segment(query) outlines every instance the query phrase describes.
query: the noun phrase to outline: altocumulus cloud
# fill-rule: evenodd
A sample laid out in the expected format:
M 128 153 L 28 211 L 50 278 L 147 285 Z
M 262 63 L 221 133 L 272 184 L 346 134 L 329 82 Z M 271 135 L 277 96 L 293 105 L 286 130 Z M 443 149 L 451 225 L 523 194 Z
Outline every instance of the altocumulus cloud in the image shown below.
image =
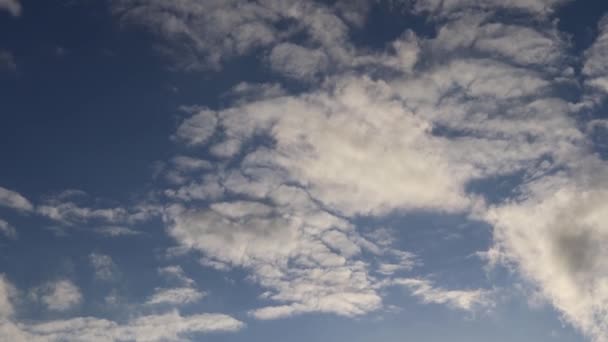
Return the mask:
M 597 342 L 608 341 L 608 248 L 608 164 L 596 151 L 590 132 L 606 130 L 606 120 L 580 115 L 600 111 L 608 94 L 608 18 L 599 22 L 597 38 L 586 51 L 576 56 L 568 36 L 560 31 L 553 13 L 568 0 L 427 0 L 391 1 L 393 8 L 426 18 L 436 29 L 432 35 L 406 30 L 382 49 L 363 48 L 352 37 L 365 23 L 372 1 L 342 1 L 328 2 L 285 0 L 187 0 L 173 1 L 111 0 L 111 11 L 121 25 L 149 30 L 175 70 L 182 72 L 220 71 L 232 59 L 253 55 L 279 82 L 257 84 L 242 82 L 233 87 L 222 107 L 186 104 L 181 108 L 186 114 L 170 137 L 177 151 L 161 164 L 149 201 L 122 206 L 89 205 L 71 197 L 57 196 L 33 203 L 17 192 L 0 187 L 0 207 L 35 216 L 70 229 L 89 224 L 104 236 L 141 238 L 130 226 L 159 217 L 168 235 L 179 245 L 172 250 L 199 256 L 201 266 L 220 272 L 244 270 L 249 280 L 264 290 L 247 314 L 250 319 L 269 320 L 314 313 L 328 313 L 352 318 L 390 309 L 385 289 L 400 286 L 423 303 L 443 305 L 455 310 L 474 311 L 495 307 L 495 290 L 471 283 L 465 288 L 453 288 L 428 275 L 412 272 L 426 260 L 400 247 L 390 230 L 366 231 L 360 220 L 385 218 L 395 213 L 424 213 L 461 216 L 491 225 L 493 240 L 485 256 L 492 267 L 500 263 L 515 271 L 560 313 L 564 320 Z M 196 304 L 206 296 L 180 266 L 165 266 L 156 270 L 175 286 L 157 288 L 141 306 L 147 309 L 170 308 L 153 314 L 137 314 L 125 321 L 80 317 L 36 323 L 18 317 L 19 292 L 4 276 L 0 278 L 0 333 L 17 341 L 161 341 L 186 340 L 191 333 L 241 330 L 246 324 L 228 315 L 212 313 L 182 315 L 175 307 Z M 67 312 L 88 300 L 71 280 L 63 279 L 36 287 L 33 295 L 51 311 Z M 93 253 L 89 258 L 98 280 L 111 279 L 116 266 L 111 256 Z M 515 184 L 505 195 L 472 185 L 507 178 Z M 0 1 L 0 7 L 17 16 L 21 12 L 18 1 Z M 0 227 L 7 236 L 15 230 L 6 221 Z M 573 89 L 580 93 L 576 98 L 562 96 Z
M 188 1 L 173 4 L 118 0 L 112 6 L 122 21 L 149 28 L 171 43 L 165 46 L 178 68 L 221 68 L 222 62 L 258 47 L 269 50 L 264 61 L 276 72 L 314 86 L 303 93 L 250 97 L 221 109 L 197 108 L 178 128 L 174 136 L 182 143 L 220 157 L 227 161 L 216 171 L 192 178 L 182 177 L 178 184 L 162 191 L 172 203 L 163 214 L 168 233 L 184 246 L 201 251 L 217 268 L 246 267 L 254 279 L 267 289 L 266 297 L 280 304 L 253 310 L 254 317 L 266 319 L 316 311 L 355 316 L 383 308 L 380 288 L 388 283 L 405 286 L 424 301 L 468 309 L 489 299 L 486 290 L 447 290 L 431 286 L 430 280 L 393 278 L 385 263 L 400 251 L 363 236 L 356 225 L 357 216 L 381 217 L 397 210 L 459 213 L 494 225 L 493 258 L 512 265 L 560 311 L 565 319 L 599 342 L 608 339 L 606 275 L 606 204 L 607 164 L 594 151 L 577 115 L 580 110 L 594 110 L 606 94 L 606 20 L 601 20 L 598 39 L 583 56 L 571 56 L 570 43 L 551 18 L 556 8 L 568 1 L 548 0 L 477 1 L 457 0 L 444 1 L 420 0 L 405 4 L 437 25 L 437 36 L 427 37 L 408 30 L 384 52 L 369 52 L 349 40 L 348 31 L 358 23 L 348 18 L 365 17 L 368 6 L 324 5 L 315 2 L 275 1 L 240 2 Z M 470 183 L 500 177 L 519 177 L 520 182 L 506 198 L 490 201 L 489 193 L 470 192 Z M 565 100 L 560 94 L 573 83 L 584 87 L 580 103 Z M 217 11 L 224 13 L 229 29 L 209 18 Z M 275 24 L 288 17 L 295 29 L 278 30 Z M 583 57 L 583 84 L 574 69 Z M 289 39 L 300 31 L 308 38 L 295 44 Z M 379 264 L 371 263 L 361 256 L 363 252 L 374 254 Z M 520 20 L 508 21 L 504 13 L 518 13 Z M 379 77 L 375 70 L 390 70 L 388 77 Z M 268 138 L 272 144 L 258 144 L 260 135 Z
M 195 333 L 203 333 L 223 331 L 236 331 L 244 327 L 243 323 L 229 316 L 221 314 L 199 314 L 183 316 L 176 309 L 161 314 L 145 315 L 133 318 L 126 322 L 121 323 L 105 319 L 90 317 L 79 317 L 63 320 L 49 321 L 42 323 L 20 322 L 15 315 L 15 302 L 19 302 L 17 290 L 3 275 L 0 279 L 0 335 L 11 341 L 81 341 L 85 342 L 138 341 L 183 341 L 186 336 Z M 66 281 L 60 281 L 52 285 L 51 295 L 53 298 L 47 301 L 57 309 L 63 309 L 68 304 L 74 302 L 74 289 L 67 289 L 75 286 Z

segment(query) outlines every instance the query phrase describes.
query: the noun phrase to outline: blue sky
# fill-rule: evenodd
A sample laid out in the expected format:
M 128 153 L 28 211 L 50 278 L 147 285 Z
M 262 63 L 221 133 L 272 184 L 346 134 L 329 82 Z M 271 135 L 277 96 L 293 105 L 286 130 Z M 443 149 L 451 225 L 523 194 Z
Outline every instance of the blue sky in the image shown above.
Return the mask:
M 0 0 L 0 341 L 538 341 L 608 341 L 608 119 L 606 103 L 608 87 L 608 3 L 598 0 L 352 0 L 323 1 L 261 0 L 133 0 L 67 1 Z

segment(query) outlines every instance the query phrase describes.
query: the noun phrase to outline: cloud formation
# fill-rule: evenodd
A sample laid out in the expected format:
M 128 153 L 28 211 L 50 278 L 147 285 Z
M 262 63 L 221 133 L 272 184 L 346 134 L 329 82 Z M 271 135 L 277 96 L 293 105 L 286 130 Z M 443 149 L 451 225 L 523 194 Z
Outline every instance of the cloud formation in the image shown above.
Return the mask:
M 183 288 L 158 289 L 154 295 L 150 297 L 146 303 L 150 305 L 169 304 L 174 305 L 187 304 L 197 302 L 201 300 L 206 294 L 195 289 L 190 287 L 181 287 Z
M 79 289 L 72 281 L 65 279 L 46 284 L 34 291 L 34 296 L 38 298 L 41 303 L 45 305 L 48 310 L 55 311 L 66 311 L 71 309 L 81 303 L 82 299 L 82 295 Z
M 441 304 L 459 310 L 474 310 L 493 306 L 492 291 L 471 284 L 464 289 L 450 289 L 413 272 L 423 259 L 398 247 L 384 231 L 365 232 L 360 221 L 419 212 L 461 216 L 493 225 L 493 244 L 485 255 L 493 266 L 500 261 L 513 269 L 559 311 L 564 319 L 598 342 L 608 341 L 608 296 L 607 231 L 608 166 L 596 152 L 590 131 L 607 127 L 605 120 L 579 115 L 602 107 L 608 90 L 608 19 L 600 20 L 597 39 L 582 56 L 574 55 L 569 40 L 552 16 L 563 0 L 418 0 L 406 2 L 417 15 L 428 16 L 437 35 L 423 35 L 408 29 L 382 49 L 373 49 L 351 39 L 352 30 L 365 25 L 369 3 L 340 1 L 330 4 L 315 1 L 113 0 L 110 7 L 121 23 L 149 30 L 162 40 L 161 48 L 179 71 L 218 70 L 238 55 L 253 57 L 271 73 L 303 87 L 296 90 L 277 84 L 237 84 L 226 96 L 230 101 L 221 107 L 189 106 L 181 108 L 188 114 L 171 137 L 178 151 L 159 167 L 155 205 L 100 207 L 83 205 L 69 198 L 56 198 L 35 206 L 16 192 L 0 187 L 0 206 L 35 213 L 66 226 L 95 222 L 100 233 L 113 236 L 135 234 L 128 226 L 159 215 L 178 248 L 196 252 L 201 265 L 221 271 L 246 270 L 249 280 L 262 287 L 259 304 L 248 313 L 260 321 L 317 312 L 354 317 L 385 309 L 384 288 L 394 285 L 403 286 L 424 303 Z M 39 324 L 15 323 L 8 318 L 1 329 L 24 338 L 87 336 L 100 339 L 178 340 L 185 333 L 239 330 L 244 323 L 218 313 L 188 316 L 172 311 L 119 323 L 90 317 Z M 179 266 L 167 266 L 157 272 L 176 284 L 156 289 L 146 304 L 175 306 L 198 302 L 205 296 Z M 77 286 L 64 279 L 45 287 L 39 298 L 50 310 L 65 311 L 82 301 Z M 110 278 L 111 257 L 90 255 L 99 279 Z M 2 315 L 12 317 L 11 286 L 0 287 Z M 512 183 L 504 194 L 483 184 Z M 161 330 L 168 323 L 176 327 Z
M 71 341 L 94 342 L 139 341 L 182 341 L 193 334 L 199 334 L 213 332 L 226 332 L 237 331 L 245 327 L 243 323 L 229 316 L 221 314 L 198 314 L 183 316 L 176 309 L 163 313 L 135 317 L 124 323 L 120 323 L 102 318 L 88 317 L 79 317 L 62 320 L 48 321 L 43 323 L 21 322 L 15 315 L 16 289 L 5 277 L 0 276 L 0 335 L 15 342 L 26 342 Z M 66 296 L 63 290 L 75 286 L 67 281 L 60 281 L 54 284 L 53 288 L 62 288 L 61 293 L 62 300 L 52 300 L 53 303 L 67 303 L 64 299 L 71 296 Z
M 234 12 L 232 5 L 216 6 L 239 18 L 264 8 L 277 17 L 253 15 L 250 21 L 270 28 L 263 42 L 249 39 L 244 50 L 208 49 L 220 28 L 207 36 L 205 19 L 193 24 L 180 19 L 198 7 L 186 2 L 175 16 L 184 38 L 205 42 L 192 50 L 213 66 L 228 56 L 248 53 L 253 46 L 269 51 L 263 58 L 276 72 L 316 85 L 304 93 L 242 98 L 222 109 L 194 108 L 174 134 L 178 141 L 230 161 L 230 166 L 195 178 L 184 177 L 163 192 L 174 203 L 164 215 L 169 234 L 184 246 L 202 251 L 208 263 L 222 269 L 236 266 L 249 268 L 255 280 L 270 291 L 265 297 L 279 303 L 252 311 L 256 318 L 267 319 L 314 311 L 329 312 L 350 316 L 377 310 L 384 306 L 377 285 L 400 269 L 387 259 L 389 254 L 378 242 L 365 239 L 354 222 L 357 217 L 423 210 L 444 213 L 463 213 L 495 225 L 494 259 L 512 261 L 523 277 L 539 288 L 568 321 L 599 341 L 606 338 L 607 327 L 599 317 L 606 310 L 601 243 L 604 239 L 602 211 L 605 162 L 594 156 L 585 129 L 581 129 L 575 113 L 588 104 L 572 102 L 561 96 L 565 88 L 577 85 L 576 56 L 570 56 L 569 43 L 550 16 L 566 1 L 550 0 L 479 1 L 454 0 L 446 1 L 414 0 L 414 10 L 435 20 L 438 35 L 426 38 L 409 31 L 394 41 L 386 51 L 378 53 L 358 48 L 347 39 L 350 23 L 334 7 L 315 4 L 296 6 L 267 1 L 249 3 L 246 11 Z M 425 302 L 440 303 L 467 310 L 486 300 L 486 290 L 446 290 L 420 279 L 408 278 L 401 282 Z M 606 19 L 601 21 L 599 38 L 585 55 L 583 73 L 587 87 L 605 93 L 603 54 Z M 277 31 L 273 20 L 283 17 L 290 12 L 308 36 L 303 45 L 290 41 L 291 30 Z M 474 183 L 504 177 L 516 182 L 512 190 L 498 198 L 484 189 L 471 191 Z M 160 20 L 164 25 L 173 21 L 161 19 L 154 4 L 137 13 L 137 21 Z M 365 70 L 392 69 L 392 77 L 370 77 Z M 517 13 L 521 20 L 509 21 L 495 13 Z M 378 264 L 361 257 L 364 253 L 376 253 Z M 318 74 L 325 75 L 322 81 L 313 79 Z M 177 55 L 184 51 L 170 47 Z M 165 38 L 176 33 L 164 31 Z
M 20 194 L 14 191 L 1 187 L 0 188 L 0 206 L 2 206 L 17 210 L 23 212 L 28 212 L 33 211 L 34 207 L 30 201 L 26 198 Z

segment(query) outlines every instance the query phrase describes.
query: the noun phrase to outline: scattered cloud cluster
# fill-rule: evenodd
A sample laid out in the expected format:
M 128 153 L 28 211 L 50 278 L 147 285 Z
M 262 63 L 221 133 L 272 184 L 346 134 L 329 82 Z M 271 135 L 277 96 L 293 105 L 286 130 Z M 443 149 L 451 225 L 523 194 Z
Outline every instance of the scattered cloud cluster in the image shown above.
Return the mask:
M 48 310 L 55 311 L 66 311 L 71 309 L 80 304 L 82 300 L 82 295 L 80 290 L 71 280 L 64 279 L 46 284 L 36 289 L 31 294 L 42 303 Z
M 237 331 L 245 327 L 243 323 L 229 316 L 221 314 L 207 314 L 181 315 L 176 309 L 160 314 L 154 314 L 135 317 L 126 322 L 122 323 L 100 318 L 88 317 L 78 317 L 64 320 L 48 321 L 43 323 L 23 322 L 19 321 L 15 315 L 16 289 L 3 275 L 0 279 L 0 335 L 11 341 L 20 342 L 41 341 L 39 342 L 58 341 L 105 342 L 124 341 L 183 341 L 187 335 L 215 332 Z M 46 300 L 53 309 L 63 310 L 66 306 L 74 303 L 77 289 L 71 282 L 63 280 L 50 285 L 50 292 Z M 82 298 L 78 292 L 78 302 Z
M 190 115 L 180 123 L 171 138 L 184 150 L 163 163 L 157 194 L 163 205 L 123 207 L 89 207 L 60 196 L 36 205 L 14 191 L 0 188 L 0 206 L 24 213 L 36 214 L 67 226 L 93 221 L 100 233 L 111 236 L 138 234 L 126 226 L 160 216 L 179 248 L 200 252 L 202 265 L 220 270 L 245 269 L 251 280 L 264 289 L 258 306 L 248 313 L 256 319 L 267 320 L 315 312 L 354 317 L 385 309 L 383 290 L 388 286 L 403 286 L 422 301 L 468 311 L 493 306 L 492 290 L 479 288 L 447 289 L 424 275 L 411 274 L 423 260 L 397 247 L 388 231 L 363 232 L 358 220 L 419 212 L 463 215 L 492 225 L 494 243 L 484 255 L 490 264 L 502 263 L 511 266 L 573 325 L 598 342 L 608 340 L 608 251 L 608 164 L 595 151 L 588 129 L 608 126 L 604 120 L 587 121 L 578 114 L 601 106 L 608 91 L 608 19 L 600 20 L 596 42 L 581 56 L 573 56 L 569 42 L 551 16 L 564 0 L 417 0 L 407 2 L 417 14 L 428 16 L 438 32 L 430 38 L 408 30 L 379 52 L 350 41 L 350 30 L 362 26 L 371 4 L 365 1 L 338 1 L 330 5 L 315 1 L 111 0 L 112 10 L 121 23 L 149 29 L 164 41 L 163 50 L 180 70 L 218 69 L 235 56 L 254 56 L 273 72 L 308 86 L 294 94 L 277 84 L 238 84 L 228 95 L 230 103 L 218 109 L 195 105 L 182 108 Z M 124 324 L 92 317 L 36 324 L 19 323 L 13 318 L 15 290 L 5 278 L 0 278 L 0 331 L 21 340 L 87 338 L 91 340 L 177 340 L 187 333 L 240 330 L 244 323 L 223 314 L 182 315 L 177 311 L 138 317 Z M 196 303 L 206 296 L 180 266 L 167 266 L 157 271 L 176 286 L 156 289 L 145 304 L 174 306 Z M 49 310 L 66 311 L 83 301 L 78 287 L 66 279 L 39 288 L 36 294 Z M 110 255 L 89 255 L 98 279 L 112 279 L 114 266 Z M 513 184 L 505 194 L 477 184 L 503 179 Z M 14 228 L 0 219 L 0 231 L 14 237 Z M 576 88 L 581 99 L 562 96 Z M 0 8 L 11 9 L 12 1 L 0 1 Z M 508 20 L 504 13 L 515 13 L 519 20 Z
M 194 15 L 202 4 L 183 3 L 178 12 L 156 4 L 127 7 L 134 2 L 116 1 L 122 15 L 149 28 L 152 23 L 164 28 L 163 36 L 188 39 L 189 52 L 179 56 L 215 67 L 230 56 L 250 53 L 254 47 L 269 52 L 261 58 L 275 71 L 306 83 L 320 73 L 325 77 L 306 93 L 246 98 L 222 109 L 195 108 L 174 134 L 178 141 L 226 160 L 228 166 L 199 177 L 182 178 L 163 193 L 174 203 L 164 214 L 170 235 L 183 245 L 200 251 L 217 268 L 247 267 L 255 280 L 270 291 L 264 297 L 279 303 L 253 311 L 255 317 L 266 319 L 313 311 L 332 312 L 348 316 L 368 313 L 384 306 L 377 285 L 394 274 L 384 248 L 362 236 L 355 223 L 357 217 L 385 215 L 397 211 L 426 211 L 468 214 L 473 219 L 489 222 L 495 226 L 494 260 L 508 260 L 561 311 L 566 319 L 599 341 L 608 331 L 600 316 L 605 312 L 603 250 L 599 247 L 605 239 L 603 209 L 605 162 L 593 154 L 588 137 L 575 116 L 585 103 L 570 102 L 560 94 L 579 83 L 575 69 L 576 57 L 570 55 L 568 39 L 560 32 L 550 15 L 565 1 L 544 0 L 482 1 L 420 1 L 413 1 L 413 10 L 430 15 L 438 27 L 435 38 L 420 37 L 411 31 L 394 41 L 386 52 L 378 53 L 359 48 L 346 37 L 352 24 L 334 7 L 319 4 L 301 5 L 268 1 L 250 2 L 245 11 L 235 11 L 231 4 L 217 7 L 242 20 L 267 28 L 264 41 L 239 36 L 239 49 L 209 49 L 222 27 L 207 35 L 210 20 Z M 424 301 L 468 309 L 488 300 L 487 290 L 446 290 L 433 286 L 427 279 L 396 278 Z M 584 56 L 584 84 L 604 92 L 602 55 L 606 20 L 601 21 L 598 39 Z M 513 180 L 513 190 L 497 198 L 487 189 L 471 191 L 472 183 L 502 178 Z M 287 16 L 300 25 L 307 38 L 304 45 L 291 42 L 291 30 L 277 31 L 273 23 Z M 394 77 L 374 78 L 356 68 L 392 68 Z M 516 13 L 527 20 L 509 21 L 494 13 Z M 381 267 L 361 255 L 375 252 Z M 265 15 L 251 15 L 263 7 Z M 178 54 L 184 50 L 169 47 Z

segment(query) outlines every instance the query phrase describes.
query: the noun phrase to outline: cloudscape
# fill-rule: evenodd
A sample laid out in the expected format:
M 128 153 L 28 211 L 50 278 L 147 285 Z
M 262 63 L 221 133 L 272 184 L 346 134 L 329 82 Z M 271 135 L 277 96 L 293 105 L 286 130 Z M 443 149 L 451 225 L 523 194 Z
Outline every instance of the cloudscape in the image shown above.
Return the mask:
M 0 0 L 0 341 L 247 341 L 462 342 L 509 341 L 608 341 L 608 2 L 599 0 Z

